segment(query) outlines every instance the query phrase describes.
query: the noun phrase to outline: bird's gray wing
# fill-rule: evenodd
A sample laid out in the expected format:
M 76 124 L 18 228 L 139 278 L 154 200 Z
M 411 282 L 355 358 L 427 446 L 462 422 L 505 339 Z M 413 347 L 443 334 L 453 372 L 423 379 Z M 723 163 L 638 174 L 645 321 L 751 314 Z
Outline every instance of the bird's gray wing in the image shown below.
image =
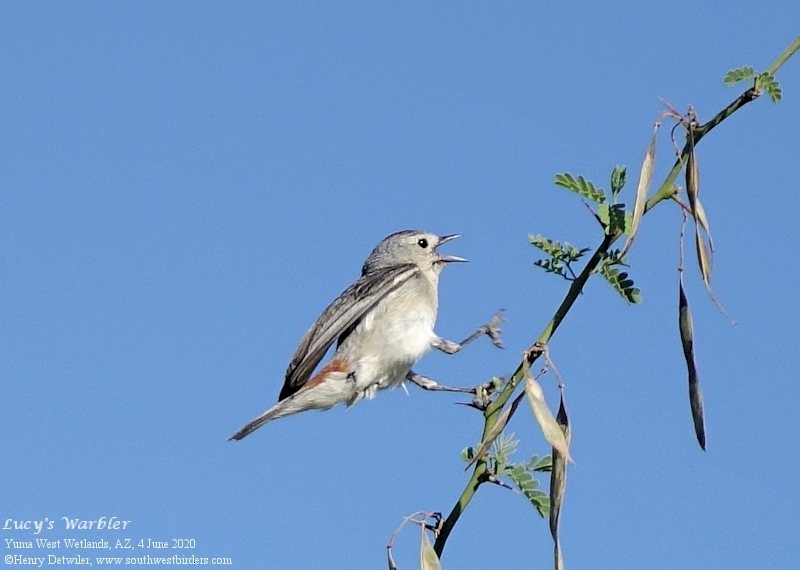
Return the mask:
M 418 273 L 420 268 L 414 264 L 405 264 L 396 266 L 376 269 L 364 274 L 325 309 L 305 335 L 297 348 L 287 369 L 284 383 L 278 399 L 282 400 L 298 391 L 308 380 L 316 367 L 334 341 L 341 336 L 340 343 L 360 319 L 384 297 Z

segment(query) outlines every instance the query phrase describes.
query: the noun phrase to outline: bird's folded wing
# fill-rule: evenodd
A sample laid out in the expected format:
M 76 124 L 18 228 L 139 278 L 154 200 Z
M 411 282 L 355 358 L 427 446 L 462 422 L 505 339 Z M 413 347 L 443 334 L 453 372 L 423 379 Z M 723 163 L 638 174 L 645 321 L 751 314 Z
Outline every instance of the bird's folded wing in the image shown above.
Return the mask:
M 361 318 L 384 297 L 418 273 L 420 268 L 414 264 L 404 264 L 397 266 L 376 269 L 363 275 L 326 308 L 301 341 L 287 369 L 284 384 L 279 397 L 280 401 L 302 388 L 333 342 L 342 335 L 346 336 Z

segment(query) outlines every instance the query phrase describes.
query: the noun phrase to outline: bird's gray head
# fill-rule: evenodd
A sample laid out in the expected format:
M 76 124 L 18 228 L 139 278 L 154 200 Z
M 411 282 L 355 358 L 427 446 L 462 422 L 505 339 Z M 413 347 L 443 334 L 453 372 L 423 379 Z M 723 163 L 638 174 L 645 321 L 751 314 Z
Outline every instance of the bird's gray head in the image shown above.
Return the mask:
M 461 257 L 438 254 L 437 248 L 448 241 L 458 238 L 460 234 L 442 236 L 418 230 L 404 230 L 390 235 L 380 242 L 373 250 L 367 259 L 361 272 L 365 274 L 376 269 L 390 267 L 405 264 L 414 264 L 418 266 L 424 271 L 433 270 L 437 275 L 446 264 L 452 262 L 466 262 L 467 260 Z

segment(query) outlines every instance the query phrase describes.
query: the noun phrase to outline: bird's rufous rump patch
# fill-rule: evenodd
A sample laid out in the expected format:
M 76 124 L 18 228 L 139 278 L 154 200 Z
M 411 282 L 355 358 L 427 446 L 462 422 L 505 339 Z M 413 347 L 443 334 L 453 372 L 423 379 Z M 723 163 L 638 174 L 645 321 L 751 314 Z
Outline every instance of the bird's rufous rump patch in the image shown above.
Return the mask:
M 327 364 L 305 384 L 304 388 L 307 389 L 319 384 L 327 379 L 332 373 L 339 372 L 343 372 L 345 373 L 349 371 L 348 363 L 342 359 L 333 359 Z

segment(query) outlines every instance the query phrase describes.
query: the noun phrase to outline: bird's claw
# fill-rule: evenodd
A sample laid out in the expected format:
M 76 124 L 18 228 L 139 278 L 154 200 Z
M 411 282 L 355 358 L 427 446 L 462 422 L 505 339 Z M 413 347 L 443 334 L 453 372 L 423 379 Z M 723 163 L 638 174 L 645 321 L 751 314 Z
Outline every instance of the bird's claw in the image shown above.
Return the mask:
M 505 320 L 502 308 L 490 320 L 487 324 L 482 327 L 483 333 L 487 335 L 495 346 L 499 348 L 504 348 L 503 342 L 501 336 L 502 330 L 498 325 Z

